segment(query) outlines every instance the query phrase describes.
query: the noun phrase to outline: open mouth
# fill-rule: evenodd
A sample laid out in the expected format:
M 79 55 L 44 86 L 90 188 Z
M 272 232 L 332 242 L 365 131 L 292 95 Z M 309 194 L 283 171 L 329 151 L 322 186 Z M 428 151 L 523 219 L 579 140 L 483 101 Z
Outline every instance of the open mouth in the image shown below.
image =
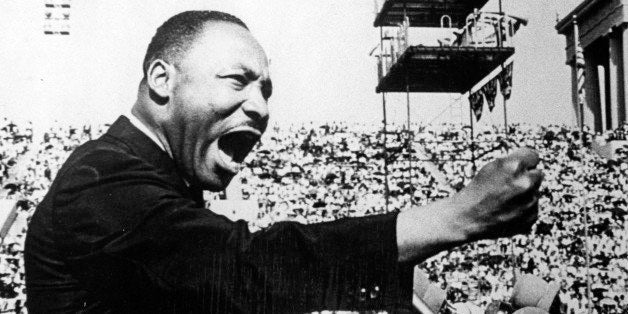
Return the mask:
M 260 133 L 256 131 L 248 129 L 242 130 L 234 130 L 221 136 L 218 140 L 218 147 L 221 152 L 221 158 L 227 167 L 234 172 L 239 171 L 245 158 L 253 148 L 260 138 Z

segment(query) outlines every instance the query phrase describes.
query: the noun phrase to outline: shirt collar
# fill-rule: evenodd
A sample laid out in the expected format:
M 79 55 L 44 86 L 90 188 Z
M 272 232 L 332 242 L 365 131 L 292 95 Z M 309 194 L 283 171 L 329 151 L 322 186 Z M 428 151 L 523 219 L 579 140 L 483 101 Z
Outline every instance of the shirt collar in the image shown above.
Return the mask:
M 147 136 L 156 144 L 157 144 L 160 149 L 168 154 L 172 159 L 172 155 L 166 150 L 164 145 L 163 144 L 158 138 L 154 132 L 153 132 L 140 120 L 130 111 L 124 114 L 134 126 Z
M 132 125 L 133 125 L 153 141 L 161 150 L 165 152 L 173 159 L 174 159 L 172 155 L 166 150 L 163 144 L 158 138 L 154 132 L 153 132 L 140 120 L 129 110 L 128 112 L 124 114 L 129 120 Z M 190 184 L 184 177 L 183 180 L 189 188 Z

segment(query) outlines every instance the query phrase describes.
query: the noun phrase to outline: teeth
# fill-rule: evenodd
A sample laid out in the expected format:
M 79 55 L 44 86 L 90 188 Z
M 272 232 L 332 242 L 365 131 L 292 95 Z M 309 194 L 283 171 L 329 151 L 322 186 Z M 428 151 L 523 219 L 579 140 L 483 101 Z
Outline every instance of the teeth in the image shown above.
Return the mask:
M 232 133 L 223 135 L 218 144 L 219 157 L 224 167 L 233 172 L 239 172 L 243 167 L 244 160 L 249 151 L 250 151 L 259 138 L 259 136 L 248 131 L 244 130 L 245 131 L 236 131 Z
M 242 164 L 237 162 L 233 160 L 233 152 L 229 152 L 229 153 L 219 149 L 219 153 L 222 160 L 224 164 L 234 172 L 237 172 L 241 170 L 242 166 Z

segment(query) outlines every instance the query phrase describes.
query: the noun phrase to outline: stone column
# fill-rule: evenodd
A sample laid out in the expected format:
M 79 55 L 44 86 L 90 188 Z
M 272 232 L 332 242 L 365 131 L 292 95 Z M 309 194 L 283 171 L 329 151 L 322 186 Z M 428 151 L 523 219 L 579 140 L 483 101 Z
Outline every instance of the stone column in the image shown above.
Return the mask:
M 620 40 L 615 30 L 609 34 L 609 90 L 611 114 L 611 126 L 613 129 L 617 128 L 624 119 L 624 113 L 623 86 L 622 82 L 623 80 L 621 68 L 622 49 Z
M 626 24 L 619 27 L 617 31 L 621 33 L 622 43 L 621 47 L 622 51 L 621 55 L 622 55 L 622 80 L 624 95 L 624 118 L 628 118 L 628 105 L 627 101 L 628 95 L 628 33 L 626 30 Z
M 598 71 L 596 63 L 595 56 L 590 53 L 588 49 L 584 49 L 585 65 L 585 88 L 586 92 L 585 115 L 585 125 L 589 126 L 593 132 L 597 132 L 602 131 L 603 127 L 602 107 L 601 107 L 599 87 Z
M 597 81 L 598 85 L 596 89 L 598 93 L 598 97 L 600 110 L 601 130 L 603 132 L 608 129 L 608 124 L 609 126 L 608 120 L 607 113 L 606 90 L 605 69 L 603 65 L 596 65 L 596 75 L 598 79 Z

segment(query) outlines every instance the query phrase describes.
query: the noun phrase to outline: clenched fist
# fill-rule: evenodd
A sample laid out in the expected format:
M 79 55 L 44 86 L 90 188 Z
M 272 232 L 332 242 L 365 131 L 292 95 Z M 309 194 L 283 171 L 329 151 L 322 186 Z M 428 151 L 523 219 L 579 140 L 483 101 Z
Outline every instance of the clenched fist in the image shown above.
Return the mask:
M 538 190 L 543 178 L 542 172 L 535 168 L 539 162 L 538 154 L 533 149 L 520 149 L 504 158 L 497 159 L 483 167 L 469 185 L 451 198 L 400 213 L 397 222 L 397 240 L 400 261 L 420 261 L 442 250 L 471 241 L 508 236 L 528 232 L 538 216 Z
M 458 227 L 467 232 L 471 241 L 486 238 L 494 238 L 528 232 L 538 216 L 538 192 L 543 176 L 542 172 L 535 168 L 539 162 L 538 154 L 530 149 L 521 149 L 504 158 L 498 159 L 488 164 L 479 171 L 473 181 L 459 193 L 453 197 L 453 202 L 461 205 L 456 221 L 460 223 Z M 463 206 L 465 203 L 468 207 Z

